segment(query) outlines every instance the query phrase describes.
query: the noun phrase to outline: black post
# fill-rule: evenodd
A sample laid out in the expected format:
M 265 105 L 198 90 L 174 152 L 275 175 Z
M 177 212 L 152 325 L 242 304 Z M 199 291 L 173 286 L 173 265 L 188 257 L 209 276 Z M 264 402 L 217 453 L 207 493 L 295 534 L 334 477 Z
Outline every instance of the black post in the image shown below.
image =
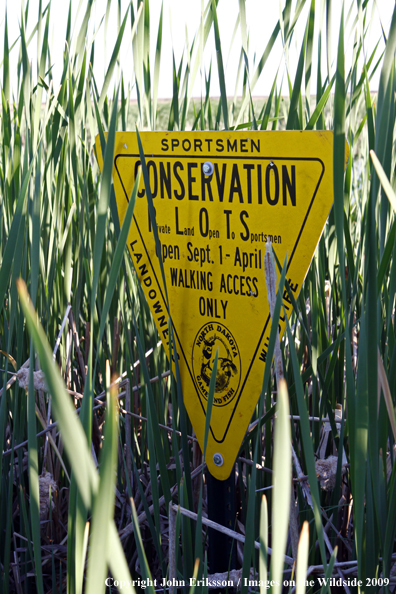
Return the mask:
M 230 476 L 227 480 L 223 481 L 216 479 L 208 472 L 206 472 L 208 512 L 208 516 L 210 520 L 234 530 L 236 517 L 235 488 L 235 470 L 233 470 Z M 211 574 L 225 572 L 229 569 L 235 569 L 236 561 L 236 548 L 237 544 L 235 540 L 213 529 L 209 529 L 208 534 L 209 538 L 208 559 L 209 571 Z

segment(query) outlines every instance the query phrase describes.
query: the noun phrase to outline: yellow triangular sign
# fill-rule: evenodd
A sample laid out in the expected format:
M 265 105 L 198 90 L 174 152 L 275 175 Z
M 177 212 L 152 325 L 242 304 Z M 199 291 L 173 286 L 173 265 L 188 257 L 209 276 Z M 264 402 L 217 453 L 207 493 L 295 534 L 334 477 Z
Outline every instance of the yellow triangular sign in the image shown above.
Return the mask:
M 212 475 L 223 481 L 229 476 L 261 391 L 270 330 L 270 320 L 264 273 L 265 243 L 270 239 L 280 263 L 288 253 L 287 281 L 297 298 L 333 202 L 333 132 L 222 132 L 146 132 L 141 135 L 159 234 L 171 317 L 176 340 L 185 405 L 199 441 L 203 445 L 207 396 L 214 355 L 219 348 L 219 360 L 206 461 Z M 164 345 L 169 343 L 167 305 L 142 177 L 128 240 L 131 256 Z M 113 179 L 120 221 L 122 224 L 140 162 L 136 133 L 116 133 Z M 282 302 L 290 315 L 292 308 L 286 291 Z M 100 168 L 102 164 L 99 137 L 96 146 Z M 285 328 L 285 321 L 280 321 L 281 333 Z

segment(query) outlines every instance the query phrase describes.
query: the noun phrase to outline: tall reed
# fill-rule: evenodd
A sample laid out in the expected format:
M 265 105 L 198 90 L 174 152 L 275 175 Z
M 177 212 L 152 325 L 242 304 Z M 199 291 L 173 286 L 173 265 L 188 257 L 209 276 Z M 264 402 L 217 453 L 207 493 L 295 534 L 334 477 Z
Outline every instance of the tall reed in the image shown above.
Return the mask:
M 367 53 L 367 33 L 375 4 L 372 0 L 341 3 L 336 61 L 331 55 L 331 0 L 285 0 L 274 30 L 253 60 L 249 53 L 249 17 L 248 6 L 241 0 L 236 28 L 242 41 L 236 79 L 243 80 L 243 94 L 228 88 L 217 10 L 219 0 L 204 2 L 196 33 L 179 63 L 173 58 L 173 94 L 169 103 L 159 103 L 159 73 L 169 48 L 164 48 L 162 10 L 157 30 L 152 29 L 149 0 L 131 2 L 122 15 L 119 3 L 108 1 L 104 25 L 114 9 L 119 14 L 117 36 L 99 89 L 92 66 L 98 48 L 90 30 L 94 0 L 87 0 L 79 27 L 73 28 L 71 3 L 65 28 L 65 47 L 60 87 L 53 84 L 50 24 L 57 5 L 40 3 L 34 27 L 29 2 L 21 10 L 19 38 L 10 40 L 8 15 L 5 11 L 1 71 L 0 172 L 0 431 L 4 450 L 0 460 L 0 560 L 2 592 L 116 591 L 114 582 L 168 577 L 168 560 L 173 554 L 175 575 L 179 580 L 208 574 L 206 557 L 205 498 L 199 454 L 183 403 L 180 378 L 173 376 L 125 246 L 137 187 L 133 191 L 124 225 L 120 227 L 111 176 L 115 130 L 157 130 L 260 129 L 334 130 L 334 205 L 297 302 L 280 270 L 279 277 L 293 302 L 294 312 L 281 346 L 290 407 L 294 497 L 298 528 L 309 522 L 309 558 L 302 556 L 296 572 L 315 583 L 307 591 L 330 591 L 324 579 L 335 575 L 349 592 L 352 578 L 361 580 L 360 592 L 394 590 L 396 510 L 395 445 L 396 344 L 394 320 L 396 285 L 394 159 L 396 10 L 383 35 L 386 51 Z M 273 442 L 273 373 L 267 364 L 261 396 L 236 462 L 238 509 L 235 528 L 246 537 L 244 547 L 235 541 L 242 591 L 251 572 L 266 576 L 267 547 L 277 542 L 268 520 L 277 503 L 272 496 Z M 276 75 L 267 99 L 254 99 L 256 82 L 266 74 L 277 39 L 282 39 L 290 96 L 282 97 Z M 275 574 L 292 580 L 288 559 L 292 554 L 291 539 L 276 553 Z M 124 82 L 120 53 L 124 39 L 132 45 L 134 84 Z M 331 490 L 320 476 L 315 459 L 320 455 L 336 458 Z M 287 65 L 302 18 L 304 32 L 295 73 Z M 105 149 L 102 176 L 92 152 L 97 132 Z M 213 35 L 217 52 L 208 70 L 203 66 L 209 37 Z M 202 73 L 204 94 L 196 99 L 190 93 L 197 74 Z M 379 94 L 369 92 L 374 73 L 380 72 Z M 212 99 L 211 82 L 218 77 L 221 99 Z M 344 173 L 345 136 L 350 146 L 350 160 Z M 261 512 L 261 490 L 266 489 L 268 512 Z M 10 71 L 10 51 L 18 54 L 16 70 Z M 169 539 L 173 503 L 181 504 L 172 521 L 173 539 Z M 30 57 L 33 42 L 38 48 L 35 64 Z M 351 55 L 346 54 L 347 38 L 353 39 Z M 196 519 L 186 516 L 181 509 L 198 513 Z M 280 298 L 275 313 L 282 315 Z M 316 69 L 315 94 L 312 73 Z M 129 101 L 136 90 L 137 102 Z

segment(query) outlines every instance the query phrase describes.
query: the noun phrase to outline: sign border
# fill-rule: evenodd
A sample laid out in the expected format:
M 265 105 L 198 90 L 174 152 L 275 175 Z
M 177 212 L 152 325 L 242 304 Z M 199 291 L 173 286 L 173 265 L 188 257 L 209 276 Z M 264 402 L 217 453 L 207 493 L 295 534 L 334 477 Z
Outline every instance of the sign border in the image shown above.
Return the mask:
M 314 161 L 319 162 L 322 166 L 322 170 L 311 200 L 303 221 L 290 257 L 287 264 L 287 271 L 292 261 L 312 207 L 325 172 L 325 165 L 322 159 L 315 157 L 270 157 L 260 154 L 259 156 L 237 155 L 216 155 L 210 154 L 205 156 L 200 154 L 198 158 L 200 160 L 211 159 L 231 160 L 287 161 Z M 268 316 L 252 357 L 238 396 L 234 404 L 223 438 L 217 440 L 210 425 L 211 434 L 215 442 L 219 444 L 223 443 L 226 437 L 248 378 L 250 374 L 252 366 L 256 359 L 259 348 L 270 320 L 270 313 Z M 173 320 L 164 297 L 163 291 L 158 279 L 137 221 L 135 215 L 133 216 L 134 221 L 144 248 L 163 301 L 169 317 Z M 120 153 L 114 156 L 114 166 L 116 171 L 126 198 L 129 203 L 128 195 L 126 190 L 116 161 L 121 158 L 138 158 L 140 161 L 140 153 Z M 174 331 L 193 384 L 206 419 L 206 410 L 199 393 L 196 387 L 194 379 L 181 342 L 179 338 L 177 330 L 172 321 Z M 197 158 L 195 154 L 168 154 L 150 154 L 150 158 L 161 159 L 165 157 L 169 159 L 188 159 Z M 323 229 L 317 241 L 319 242 Z

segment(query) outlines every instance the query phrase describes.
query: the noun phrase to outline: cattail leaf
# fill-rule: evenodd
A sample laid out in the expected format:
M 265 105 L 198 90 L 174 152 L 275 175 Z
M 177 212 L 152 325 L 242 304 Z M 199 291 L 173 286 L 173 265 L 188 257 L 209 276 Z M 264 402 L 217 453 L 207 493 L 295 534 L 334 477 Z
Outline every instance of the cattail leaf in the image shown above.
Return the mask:
M 309 525 L 307 521 L 304 521 L 302 528 L 298 548 L 298 554 L 296 568 L 296 594 L 304 594 L 306 590 L 306 577 L 308 565 L 309 545 Z
M 103 107 L 103 104 L 106 97 L 111 80 L 113 76 L 114 71 L 118 58 L 127 20 L 129 9 L 129 7 L 126 11 L 122 24 L 118 33 L 116 41 L 110 61 L 106 73 L 105 78 L 102 89 L 99 99 L 98 103 L 100 111 Z M 115 105 L 117 105 L 118 93 L 115 99 Z
M 277 417 L 275 423 L 274 452 L 273 472 L 272 535 L 271 580 L 274 580 L 273 593 L 277 594 L 282 591 L 284 558 L 286 550 L 286 545 L 289 522 L 292 471 L 291 460 L 291 438 L 289 400 L 286 381 L 281 379 L 278 384 Z
M 52 405 L 62 433 L 63 442 L 75 475 L 79 490 L 84 500 L 86 507 L 90 507 L 92 499 L 92 494 L 96 492 L 98 487 L 98 477 L 87 444 L 85 436 L 80 423 L 76 417 L 74 408 L 66 391 L 58 369 L 52 360 L 52 353 L 41 326 L 38 322 L 36 313 L 32 305 L 24 281 L 18 280 L 18 291 L 27 324 L 33 340 L 45 376 L 49 391 L 52 396 Z
M 218 22 L 216 5 L 215 0 L 212 0 L 212 7 L 215 41 L 219 80 L 221 100 L 222 111 L 224 124 L 224 128 L 227 130 L 229 129 L 228 118 L 228 109 L 226 88 L 225 81 L 225 76 L 222 56 L 220 35 Z

